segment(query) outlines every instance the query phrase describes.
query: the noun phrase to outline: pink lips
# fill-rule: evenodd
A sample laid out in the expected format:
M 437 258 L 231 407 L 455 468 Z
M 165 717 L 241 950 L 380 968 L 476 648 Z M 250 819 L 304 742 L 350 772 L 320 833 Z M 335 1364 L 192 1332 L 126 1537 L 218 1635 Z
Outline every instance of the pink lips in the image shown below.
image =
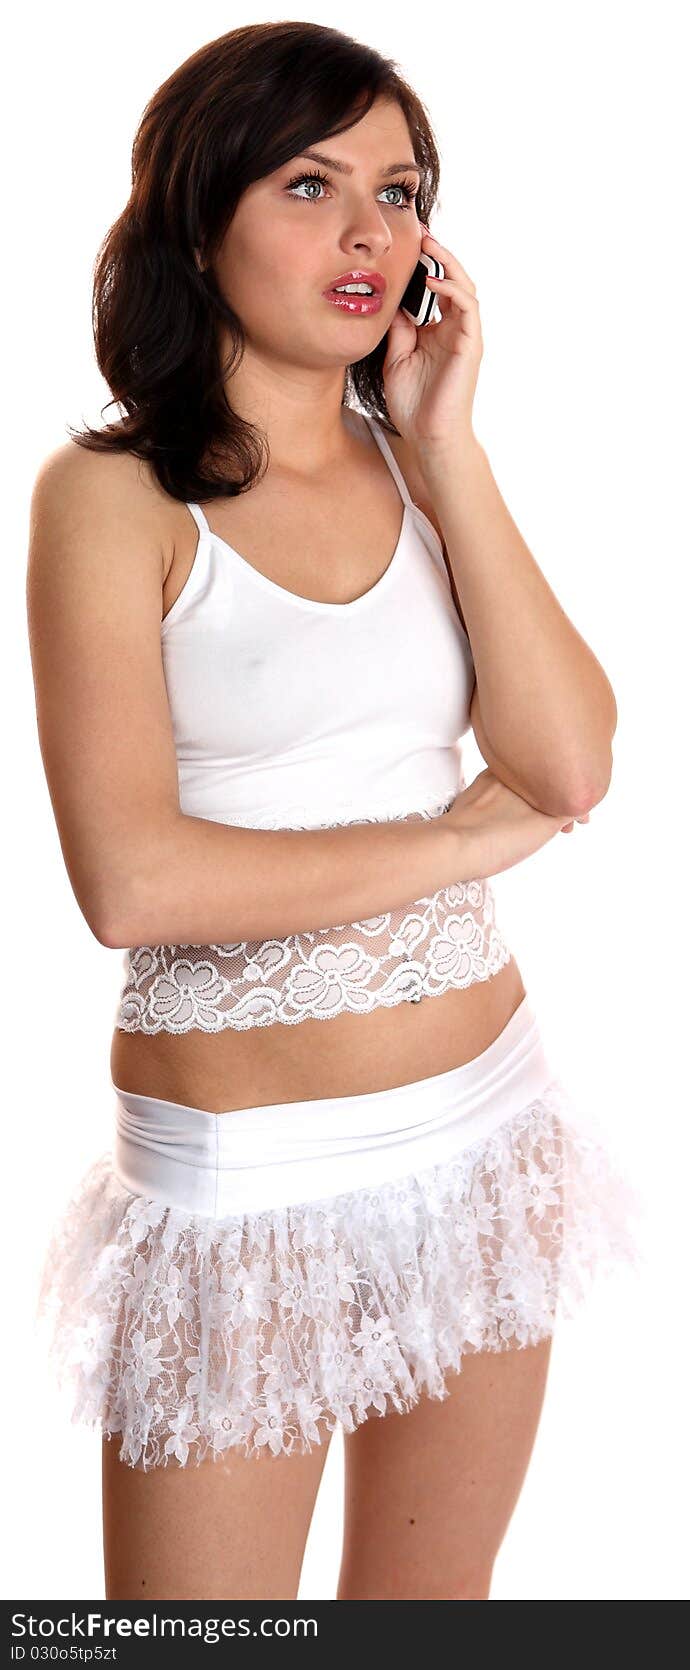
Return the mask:
M 386 288 L 386 281 L 383 275 L 375 271 L 355 270 L 340 275 L 328 285 L 322 294 L 326 295 L 333 291 L 336 286 L 351 283 L 368 283 L 377 295 L 382 296 Z
M 379 294 L 344 293 L 331 290 L 323 293 L 325 299 L 331 305 L 354 316 L 366 316 L 379 312 L 383 306 L 383 297 Z

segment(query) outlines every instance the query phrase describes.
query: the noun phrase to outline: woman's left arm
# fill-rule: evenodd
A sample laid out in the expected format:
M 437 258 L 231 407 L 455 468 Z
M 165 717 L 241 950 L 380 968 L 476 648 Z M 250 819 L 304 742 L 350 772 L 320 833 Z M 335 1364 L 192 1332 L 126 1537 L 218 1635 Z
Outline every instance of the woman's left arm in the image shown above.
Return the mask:
M 606 794 L 612 770 L 611 741 L 618 721 L 614 692 L 599 662 L 563 610 L 517 528 L 496 483 L 485 449 L 476 440 L 453 451 L 429 447 L 418 456 L 425 484 L 440 523 L 473 654 L 477 682 L 471 717 L 481 751 L 490 753 L 487 764 L 535 807 L 551 815 L 587 811 Z
M 426 281 L 435 293 L 441 320 L 418 329 L 399 308 L 389 326 L 383 376 L 388 413 L 413 457 L 442 529 L 449 565 L 461 603 L 475 664 L 476 685 L 471 714 L 478 742 L 491 770 L 539 810 L 551 815 L 585 813 L 606 794 L 612 769 L 611 741 L 618 721 L 614 693 L 600 663 L 564 612 L 512 519 L 472 425 L 472 409 L 483 346 L 476 287 L 455 256 L 420 224 L 422 247 L 441 260 L 446 276 Z

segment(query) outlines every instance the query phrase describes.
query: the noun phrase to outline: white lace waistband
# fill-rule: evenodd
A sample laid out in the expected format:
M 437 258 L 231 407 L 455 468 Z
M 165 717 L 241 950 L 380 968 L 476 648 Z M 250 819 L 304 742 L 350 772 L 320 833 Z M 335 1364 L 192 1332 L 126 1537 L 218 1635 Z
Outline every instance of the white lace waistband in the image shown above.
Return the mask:
M 511 960 L 511 951 L 496 917 L 496 903 L 489 877 L 451 883 L 430 895 L 354 923 L 335 925 L 262 941 L 130 947 L 124 954 L 124 974 L 115 1017 L 116 1028 L 125 1032 L 182 1034 L 194 1029 L 207 1032 L 282 1024 L 295 1025 L 307 1019 L 329 1020 L 345 1012 L 360 1014 L 436 996 L 491 978 Z M 452 799 L 438 807 L 405 812 L 403 821 L 426 821 L 449 809 Z M 380 822 L 379 816 L 353 820 L 361 823 Z M 401 814 L 389 811 L 389 820 Z
M 116 1126 L 112 1167 L 125 1188 L 187 1211 L 218 1217 L 281 1207 L 378 1184 L 445 1161 L 489 1134 L 540 1095 L 555 1076 L 549 1062 L 527 994 L 498 1037 L 477 1057 L 446 1072 L 377 1092 L 275 1104 L 216 1113 L 116 1089 Z

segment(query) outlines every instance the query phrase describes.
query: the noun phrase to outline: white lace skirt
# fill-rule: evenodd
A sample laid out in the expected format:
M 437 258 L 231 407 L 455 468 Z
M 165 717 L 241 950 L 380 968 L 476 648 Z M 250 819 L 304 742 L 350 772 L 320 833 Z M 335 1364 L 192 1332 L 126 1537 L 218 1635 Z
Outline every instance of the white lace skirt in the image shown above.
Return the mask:
M 69 1393 L 70 1416 L 118 1440 L 120 1460 L 138 1468 L 202 1462 L 236 1448 L 254 1458 L 309 1451 L 340 1423 L 348 1433 L 369 1416 L 409 1410 L 421 1396 L 448 1397 L 447 1374 L 461 1370 L 463 1354 L 531 1345 L 552 1333 L 557 1313 L 572 1314 L 595 1272 L 639 1263 L 640 1249 L 632 1221 L 641 1211 L 640 1198 L 612 1163 L 592 1124 L 588 1130 L 550 1066 L 527 995 L 496 1040 L 475 1059 L 449 1071 L 384 1091 L 215 1113 L 117 1090 L 114 1148 L 92 1163 L 51 1233 L 34 1316 L 59 1382 Z

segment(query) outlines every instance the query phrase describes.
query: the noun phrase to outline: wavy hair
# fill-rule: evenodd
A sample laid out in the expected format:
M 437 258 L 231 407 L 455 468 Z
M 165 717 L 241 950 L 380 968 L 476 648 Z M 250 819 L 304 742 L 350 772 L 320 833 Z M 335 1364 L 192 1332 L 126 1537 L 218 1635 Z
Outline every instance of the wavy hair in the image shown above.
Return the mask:
M 92 450 L 128 451 L 149 462 L 163 490 L 179 500 L 196 502 L 246 492 L 268 464 L 268 443 L 262 431 L 237 416 L 227 396 L 226 378 L 242 355 L 245 338 L 240 319 L 222 296 L 210 266 L 201 272 L 194 251 L 211 261 L 245 189 L 315 143 L 351 127 L 367 113 L 378 96 L 397 101 L 406 118 L 420 179 L 416 208 L 425 222 L 436 202 L 440 172 L 439 157 L 425 107 L 389 58 L 339 31 L 315 23 L 289 20 L 240 27 L 200 47 L 161 84 L 144 109 L 133 141 L 131 190 L 128 202 L 100 245 L 94 266 L 92 320 L 96 361 L 113 397 L 127 415 L 102 429 L 68 429 L 73 441 Z M 359 404 L 397 435 L 387 410 L 382 375 L 388 333 L 368 355 L 346 368 L 343 405 Z M 232 346 L 227 363 L 219 364 L 218 321 L 227 325 Z

